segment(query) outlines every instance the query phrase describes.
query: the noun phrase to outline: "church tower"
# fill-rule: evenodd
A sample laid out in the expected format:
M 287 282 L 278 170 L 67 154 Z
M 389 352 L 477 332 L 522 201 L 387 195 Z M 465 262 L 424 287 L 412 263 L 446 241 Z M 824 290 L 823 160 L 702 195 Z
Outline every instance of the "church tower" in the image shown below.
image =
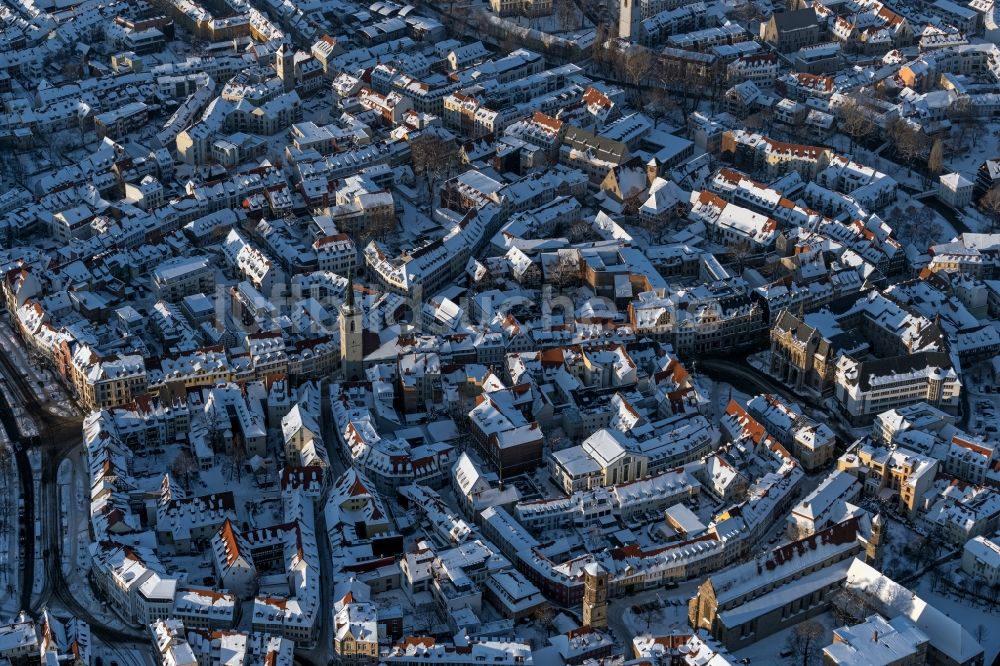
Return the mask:
M 865 562 L 874 567 L 879 567 L 881 559 L 884 523 L 881 513 L 877 513 L 871 520 L 871 536 L 866 544 L 865 553 Z
M 640 19 L 640 12 L 637 11 L 635 5 L 636 0 L 620 0 L 619 5 L 619 16 L 618 37 L 624 39 L 632 39 L 634 31 Z
M 583 624 L 596 629 L 606 630 L 608 626 L 607 610 L 608 580 L 608 574 L 598 563 L 592 562 L 584 567 Z
M 296 83 L 295 78 L 294 55 L 294 49 L 286 43 L 282 43 L 276 54 L 276 61 L 275 63 L 278 77 L 282 80 L 284 92 L 291 92 L 295 87 Z
M 362 310 L 355 305 L 353 278 L 349 276 L 348 283 L 348 288 L 344 303 L 340 306 L 340 347 L 342 376 L 347 380 L 361 380 L 363 370 L 363 317 Z

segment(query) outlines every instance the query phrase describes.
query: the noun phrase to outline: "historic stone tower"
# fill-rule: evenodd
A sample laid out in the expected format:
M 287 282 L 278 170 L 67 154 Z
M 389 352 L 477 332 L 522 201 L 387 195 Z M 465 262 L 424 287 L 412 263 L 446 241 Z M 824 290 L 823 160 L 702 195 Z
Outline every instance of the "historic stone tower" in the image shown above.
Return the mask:
M 619 5 L 619 16 L 618 37 L 625 39 L 631 39 L 636 25 L 640 17 L 640 13 L 636 9 L 635 4 L 636 0 L 620 0 Z
M 588 625 L 595 629 L 607 630 L 608 624 L 607 612 L 608 574 L 599 564 L 593 562 L 584 567 L 583 625 Z
M 283 84 L 284 91 L 289 92 L 295 88 L 296 83 L 295 78 L 294 55 L 294 49 L 287 44 L 283 43 L 279 48 L 276 54 L 276 66 L 277 74 Z
M 344 380 L 358 380 L 362 378 L 363 368 L 363 317 L 361 308 L 356 306 L 354 296 L 353 279 L 349 278 L 348 289 L 344 302 L 340 308 L 340 337 L 341 367 Z
M 872 519 L 871 535 L 866 545 L 865 559 L 868 564 L 877 567 L 881 562 L 884 521 L 880 513 L 877 513 Z

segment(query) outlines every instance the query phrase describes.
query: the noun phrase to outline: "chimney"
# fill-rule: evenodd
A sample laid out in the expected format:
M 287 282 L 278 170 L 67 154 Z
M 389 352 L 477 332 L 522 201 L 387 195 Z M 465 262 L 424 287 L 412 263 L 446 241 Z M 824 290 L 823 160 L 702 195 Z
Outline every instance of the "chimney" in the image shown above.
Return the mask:
M 874 629 L 872 637 L 873 642 L 877 642 L 878 638 L 878 631 Z

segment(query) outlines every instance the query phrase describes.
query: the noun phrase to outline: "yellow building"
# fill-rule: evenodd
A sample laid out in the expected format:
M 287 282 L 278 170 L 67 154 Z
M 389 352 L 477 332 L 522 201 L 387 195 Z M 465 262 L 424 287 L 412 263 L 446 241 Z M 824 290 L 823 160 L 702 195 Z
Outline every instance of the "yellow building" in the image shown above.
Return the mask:
M 914 517 L 920 500 L 932 486 L 938 467 L 938 461 L 903 448 L 890 449 L 866 442 L 855 451 L 842 455 L 837 462 L 837 468 L 850 473 L 857 477 L 862 484 L 862 494 L 866 497 L 877 496 L 888 499 L 897 498 L 899 511 L 905 511 L 910 518 Z
M 346 603 L 335 615 L 335 624 L 334 647 L 340 664 L 362 664 L 375 662 L 378 658 L 378 639 L 377 616 L 375 606 L 368 602 Z

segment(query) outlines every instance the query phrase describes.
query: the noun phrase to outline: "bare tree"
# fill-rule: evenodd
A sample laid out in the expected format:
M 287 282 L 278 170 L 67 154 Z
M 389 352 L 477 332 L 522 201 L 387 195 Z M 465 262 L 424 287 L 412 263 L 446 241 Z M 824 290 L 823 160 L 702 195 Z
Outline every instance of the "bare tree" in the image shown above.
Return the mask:
M 592 228 L 582 219 L 573 222 L 568 231 L 569 240 L 573 243 L 578 243 L 592 240 L 596 237 Z
M 623 211 L 626 216 L 632 217 L 636 216 L 639 210 L 646 201 L 645 190 L 631 190 L 625 193 L 622 201 Z
M 414 173 L 425 178 L 429 194 L 433 200 L 434 188 L 440 180 L 448 178 L 459 161 L 459 150 L 457 144 L 452 140 L 435 132 L 426 131 L 422 133 L 411 141 L 410 147 Z
M 533 621 L 546 631 L 546 636 L 551 636 L 554 629 L 554 612 L 551 606 L 547 603 L 538 607 L 533 614 Z
M 960 144 L 964 145 L 966 134 L 980 124 L 976 117 L 969 99 L 966 95 L 956 100 L 948 109 L 948 116 L 954 126 L 959 127 L 959 134 L 958 139 Z
M 595 28 L 595 38 L 591 50 L 591 59 L 598 71 L 603 71 L 607 64 L 608 58 L 608 54 L 606 44 L 609 37 L 608 27 L 603 23 L 599 23 Z
M 932 565 L 937 558 L 939 552 L 942 548 L 947 546 L 947 540 L 943 530 L 939 525 L 928 532 L 926 536 L 922 537 L 916 545 L 914 553 L 915 558 L 920 565 L 926 567 Z
M 246 451 L 242 437 L 233 437 L 231 445 L 231 451 L 233 471 L 238 482 L 241 481 L 244 461 L 246 456 Z
M 638 46 L 631 46 L 622 54 L 621 65 L 627 79 L 635 88 L 633 94 L 636 99 L 641 99 L 641 88 L 653 69 L 653 59 L 650 51 L 644 47 Z
M 855 590 L 845 587 L 831 597 L 831 611 L 836 621 L 842 625 L 848 625 L 853 624 L 867 617 L 877 609 L 867 597 Z
M 185 487 L 190 486 L 191 477 L 195 469 L 195 462 L 193 457 L 189 451 L 185 448 L 180 451 L 174 459 L 171 468 L 171 473 L 183 483 Z
M 644 109 L 654 121 L 656 127 L 662 119 L 674 112 L 678 109 L 677 101 L 669 91 L 663 88 L 657 87 L 653 87 L 642 96 L 645 103 Z
M 940 241 L 943 230 L 934 211 L 928 207 L 909 205 L 903 211 L 897 206 L 892 209 L 895 214 L 894 219 L 898 219 L 897 236 L 908 240 L 913 243 L 915 247 L 922 248 Z
M 922 155 L 926 149 L 927 136 L 922 132 L 900 119 L 891 122 L 888 133 L 898 155 L 906 163 L 908 170 L 908 175 L 912 173 L 913 162 Z
M 851 151 L 853 151 L 857 143 L 861 141 L 873 133 L 875 129 L 875 124 L 871 119 L 867 110 L 855 98 L 849 97 L 839 110 L 840 117 L 839 124 L 842 130 L 851 138 Z
M 737 264 L 740 276 L 742 274 L 746 265 L 755 255 L 755 249 L 748 239 L 743 238 L 728 244 L 728 252 L 732 258 L 733 262 Z
M 637 227 L 646 231 L 649 235 L 649 241 L 652 243 L 661 243 L 663 238 L 670 229 L 669 224 L 654 216 L 637 216 L 634 219 L 633 224 Z
M 63 64 L 61 70 L 62 75 L 68 80 L 79 80 L 83 75 L 83 68 L 80 62 L 70 60 Z
M 748 24 L 761 21 L 765 18 L 757 5 L 753 2 L 747 1 L 737 7 L 732 15 L 735 19 L 744 24 Z
M 646 632 L 648 631 L 656 618 L 658 614 L 658 610 L 651 604 L 649 604 L 643 609 L 642 613 L 645 623 Z
M 795 626 L 786 641 L 786 649 L 790 651 L 795 661 L 805 666 L 819 662 L 822 648 L 825 630 L 822 624 L 813 620 L 808 620 Z
M 929 173 L 935 176 L 939 175 L 944 171 L 943 154 L 943 143 L 939 137 L 934 141 L 928 158 L 927 165 Z
M 991 221 L 990 228 L 991 232 L 995 229 L 1000 219 L 1000 184 L 995 184 L 980 199 L 979 204 L 983 211 L 989 215 Z
M 930 571 L 931 589 L 933 591 L 938 591 L 941 587 L 943 580 L 942 572 L 938 569 L 933 569 Z
M 571 0 L 555 0 L 554 7 L 554 13 L 558 24 L 562 30 L 569 31 L 577 28 L 579 24 L 580 13 Z
M 763 117 L 759 111 L 750 114 L 745 118 L 743 120 L 743 126 L 748 130 L 755 131 L 759 131 L 763 129 L 764 125 Z
M 25 177 L 25 169 L 18 155 L 12 151 L 3 151 L 0 155 L 0 160 L 3 160 L 1 171 L 9 175 L 12 181 L 21 187 L 25 187 L 27 184 Z

